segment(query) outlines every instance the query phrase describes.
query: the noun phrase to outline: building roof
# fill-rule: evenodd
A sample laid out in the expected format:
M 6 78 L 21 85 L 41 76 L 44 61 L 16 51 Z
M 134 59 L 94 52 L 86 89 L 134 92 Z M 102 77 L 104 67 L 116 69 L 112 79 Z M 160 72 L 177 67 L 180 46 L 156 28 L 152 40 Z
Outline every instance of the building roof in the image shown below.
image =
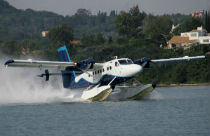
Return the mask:
M 81 42 L 78 40 L 74 40 L 69 42 L 71 43 L 69 44 L 77 44 Z
M 189 37 L 175 36 L 174 36 L 167 42 L 170 44 L 175 44 L 188 43 L 194 43 L 198 41 L 196 40 L 189 40 Z
M 200 30 L 199 30 L 193 29 L 195 30 L 189 31 L 192 32 L 200 32 Z
M 195 17 L 202 17 L 204 15 L 204 11 L 196 11 L 190 14 L 192 15 L 190 16 Z

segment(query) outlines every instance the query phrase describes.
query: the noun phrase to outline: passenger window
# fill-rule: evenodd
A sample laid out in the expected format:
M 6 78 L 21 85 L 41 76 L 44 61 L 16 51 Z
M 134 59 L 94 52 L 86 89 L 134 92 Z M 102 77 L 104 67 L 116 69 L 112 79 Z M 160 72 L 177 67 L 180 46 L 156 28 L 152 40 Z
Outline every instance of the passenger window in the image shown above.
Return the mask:
M 107 67 L 107 72 L 109 69 L 109 67 Z
M 110 71 L 112 69 L 111 65 L 110 67 Z
M 103 73 L 105 71 L 103 67 Z

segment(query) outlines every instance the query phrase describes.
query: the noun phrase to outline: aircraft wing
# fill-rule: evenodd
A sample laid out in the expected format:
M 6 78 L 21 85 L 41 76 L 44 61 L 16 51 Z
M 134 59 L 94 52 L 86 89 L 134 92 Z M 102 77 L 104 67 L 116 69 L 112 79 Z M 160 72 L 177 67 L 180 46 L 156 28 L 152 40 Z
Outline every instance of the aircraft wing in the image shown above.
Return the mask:
M 39 69 L 44 68 L 54 68 L 63 70 L 64 69 L 67 67 L 75 67 L 76 65 L 76 63 L 72 62 L 67 62 L 51 61 L 42 61 L 29 59 L 27 60 L 7 60 L 9 61 L 5 62 L 5 66 L 18 67 L 30 67 L 41 68 Z
M 161 63 L 174 62 L 187 61 L 201 59 L 205 58 L 205 56 L 194 56 L 192 57 L 186 56 L 177 58 L 161 59 L 152 59 L 151 62 L 157 63 Z

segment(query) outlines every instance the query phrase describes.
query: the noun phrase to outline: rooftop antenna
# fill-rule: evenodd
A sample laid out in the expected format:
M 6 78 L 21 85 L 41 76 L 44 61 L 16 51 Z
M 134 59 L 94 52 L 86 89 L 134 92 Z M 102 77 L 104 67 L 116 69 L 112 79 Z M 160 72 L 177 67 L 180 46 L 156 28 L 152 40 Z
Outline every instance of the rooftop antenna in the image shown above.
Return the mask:
M 110 58 L 114 59 L 118 59 L 118 57 L 116 56 L 114 56 Z

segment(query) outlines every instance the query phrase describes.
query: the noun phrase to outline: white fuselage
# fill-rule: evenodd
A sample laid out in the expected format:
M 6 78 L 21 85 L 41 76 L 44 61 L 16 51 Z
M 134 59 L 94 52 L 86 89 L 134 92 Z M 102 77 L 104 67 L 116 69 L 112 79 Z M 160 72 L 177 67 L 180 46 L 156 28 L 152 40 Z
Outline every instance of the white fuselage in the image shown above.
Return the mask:
M 137 64 L 134 64 L 130 59 L 124 58 L 120 58 L 122 59 L 116 59 L 103 63 L 97 63 L 97 66 L 92 69 L 88 69 L 90 70 L 84 72 L 84 73 L 80 75 L 75 78 L 75 82 L 79 82 L 82 78 L 91 83 L 95 84 L 99 82 L 102 77 L 106 75 L 115 77 L 128 78 L 132 77 L 143 70 L 143 67 Z

